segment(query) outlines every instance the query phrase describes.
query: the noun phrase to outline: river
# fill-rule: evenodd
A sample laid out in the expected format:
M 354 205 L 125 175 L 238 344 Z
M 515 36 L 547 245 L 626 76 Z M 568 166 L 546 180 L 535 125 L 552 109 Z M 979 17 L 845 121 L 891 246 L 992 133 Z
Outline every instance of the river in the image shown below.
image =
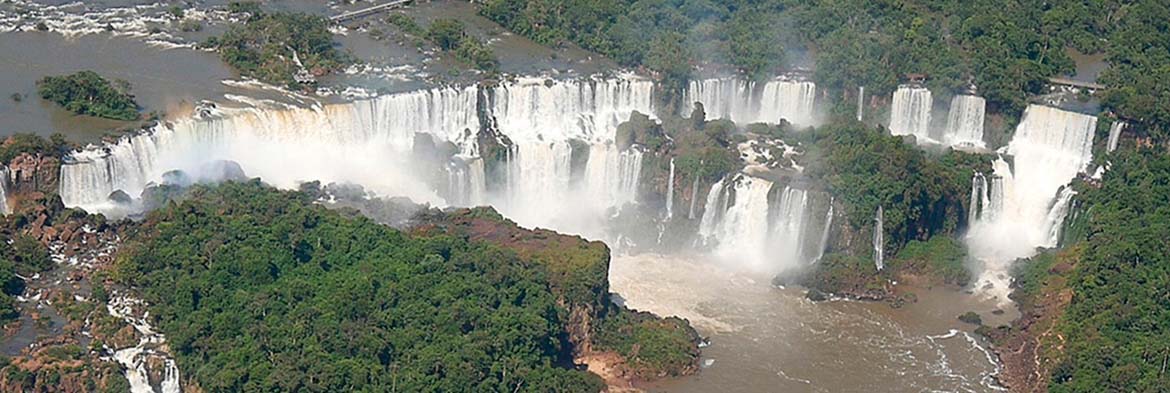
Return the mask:
M 768 278 L 733 272 L 701 258 L 642 254 L 638 256 L 615 256 L 610 267 L 611 290 L 629 307 L 666 316 L 673 315 L 688 319 L 711 344 L 703 349 L 700 374 L 644 386 L 647 391 L 680 392 L 933 392 L 938 391 L 971 392 L 1002 391 L 993 378 L 1001 368 L 983 340 L 971 332 L 973 327 L 958 321 L 956 316 L 970 309 L 988 317 L 1006 321 L 1011 315 L 991 315 L 997 303 L 945 288 L 918 292 L 919 302 L 897 309 L 878 303 L 839 300 L 815 303 L 804 298 L 802 289 L 772 287 Z

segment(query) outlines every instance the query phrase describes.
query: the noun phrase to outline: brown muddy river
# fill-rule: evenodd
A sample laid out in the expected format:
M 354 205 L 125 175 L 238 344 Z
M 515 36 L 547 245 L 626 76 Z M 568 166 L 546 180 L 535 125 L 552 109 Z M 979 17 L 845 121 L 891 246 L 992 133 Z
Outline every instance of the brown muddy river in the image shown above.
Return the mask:
M 897 310 L 880 303 L 837 301 L 814 303 L 805 299 L 802 290 L 774 288 L 767 278 L 733 273 L 705 260 L 671 255 L 614 256 L 610 271 L 611 291 L 620 295 L 630 308 L 686 318 L 711 342 L 703 351 L 700 374 L 641 387 L 654 392 L 988 392 L 1004 390 L 993 379 L 1000 367 L 984 342 L 970 331 L 974 327 L 957 321 L 955 316 L 969 310 L 979 311 L 987 318 L 997 305 L 963 293 L 939 289 L 918 293 L 920 301 Z

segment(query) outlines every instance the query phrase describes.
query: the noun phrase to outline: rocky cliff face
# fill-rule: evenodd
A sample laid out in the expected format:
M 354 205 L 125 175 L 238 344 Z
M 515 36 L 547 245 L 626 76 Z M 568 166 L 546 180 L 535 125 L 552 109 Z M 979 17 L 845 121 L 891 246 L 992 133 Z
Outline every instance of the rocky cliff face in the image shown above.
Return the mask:
M 38 201 L 44 200 L 57 193 L 60 169 L 60 160 L 55 157 L 38 154 L 22 153 L 11 160 L 7 165 L 7 178 L 0 180 L 5 182 L 5 200 L 9 212 L 15 212 L 32 208 L 39 205 Z

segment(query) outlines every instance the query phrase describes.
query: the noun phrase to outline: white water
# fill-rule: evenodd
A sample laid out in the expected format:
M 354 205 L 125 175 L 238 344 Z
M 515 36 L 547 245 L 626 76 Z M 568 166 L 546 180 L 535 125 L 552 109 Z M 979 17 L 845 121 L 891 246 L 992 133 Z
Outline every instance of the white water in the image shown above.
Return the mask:
M 976 223 L 983 214 L 988 212 L 990 208 L 989 204 L 988 185 L 986 178 L 982 173 L 977 172 L 973 175 L 972 182 L 972 188 L 969 205 L 968 216 L 968 222 L 970 226 Z
M 884 226 L 883 209 L 879 206 L 875 216 L 875 223 L 873 241 L 874 258 L 876 270 L 881 271 L 884 267 Z
M 478 206 L 485 203 L 485 176 L 483 160 L 477 156 L 469 158 L 459 158 L 457 162 L 450 163 L 447 169 L 448 179 L 448 203 L 459 206 Z
M 1112 152 L 1116 150 L 1121 134 L 1128 125 L 1123 121 L 1117 120 L 1112 123 L 1110 127 L 1109 137 L 1107 147 L 1107 152 Z
M 983 140 L 984 130 L 985 100 L 981 97 L 969 95 L 957 95 L 952 99 L 945 129 L 941 139 L 944 144 L 952 146 L 969 146 L 982 148 L 986 145 Z
M 692 184 L 688 214 L 688 220 L 695 220 L 695 208 L 698 194 L 699 184 L 699 177 L 696 172 L 695 178 Z
M 816 86 L 814 82 L 782 79 L 773 79 L 762 84 L 733 78 L 719 78 L 691 81 L 686 92 L 684 110 L 690 111 L 690 103 L 702 102 L 708 119 L 729 119 L 741 125 L 753 123 L 769 123 L 776 124 L 783 118 L 790 123 L 805 126 L 816 124 L 815 102 L 816 94 Z
M 66 205 L 117 216 L 127 212 L 106 199 L 117 189 L 137 198 L 149 184 L 161 182 L 163 173 L 179 168 L 201 181 L 202 167 L 213 160 L 237 161 L 246 174 L 282 188 L 294 188 L 302 181 L 349 182 L 360 184 L 378 196 L 405 196 L 417 202 L 441 206 L 461 206 L 491 203 L 524 226 L 543 226 L 594 237 L 597 221 L 608 209 L 635 201 L 643 153 L 636 148 L 621 150 L 612 145 L 617 127 L 635 111 L 652 114 L 653 83 L 631 77 L 554 82 L 528 77 L 478 94 L 476 87 L 428 89 L 339 104 L 302 108 L 200 109 L 201 115 L 172 122 L 115 144 L 74 153 L 69 164 L 62 166 L 61 195 Z M 480 128 L 477 103 L 486 109 L 501 133 L 513 142 L 506 166 L 502 195 L 486 195 L 487 178 L 475 136 Z M 443 173 L 431 174 L 412 152 L 417 137 L 427 135 L 437 144 L 454 143 L 457 154 L 453 162 L 439 163 Z M 585 142 L 588 154 L 580 184 L 573 183 L 571 139 Z M 445 186 L 431 184 L 434 175 L 446 177 Z
M 928 143 L 938 143 L 930 135 L 931 112 L 933 103 L 931 93 L 928 89 L 922 87 L 900 86 L 895 92 L 893 97 L 889 129 L 893 135 L 911 135 L 915 136 L 919 144 Z
M 643 153 L 636 149 L 620 150 L 612 144 L 591 146 L 589 153 L 589 159 L 586 164 L 585 177 L 589 200 L 601 202 L 602 207 L 612 207 L 634 202 L 637 192 L 642 164 Z
M 237 161 L 248 175 L 262 177 L 264 181 L 282 188 L 294 188 L 300 181 L 345 182 L 358 183 L 379 194 L 407 196 L 416 201 L 442 204 L 443 198 L 412 174 L 413 164 L 409 156 L 416 134 L 431 134 L 437 141 L 453 141 L 462 153 L 469 156 L 478 154 L 471 130 L 479 129 L 475 114 L 475 88 L 426 90 L 380 97 L 375 99 L 320 107 L 291 109 L 236 109 L 217 111 L 202 118 L 187 118 L 156 127 L 150 132 L 126 138 L 104 149 L 91 149 L 72 154 L 74 163 L 62 166 L 61 196 L 66 205 L 81 207 L 91 211 L 108 212 L 112 209 L 105 197 L 119 189 L 136 198 L 149 183 L 161 181 L 163 173 L 179 168 L 199 178 L 201 167 L 214 160 Z
M 828 211 L 827 209 L 825 224 L 823 228 L 816 256 L 812 261 L 812 263 L 819 262 L 823 257 L 826 251 L 832 228 L 834 212 L 834 207 L 835 199 L 831 197 L 829 204 Z
M 856 115 L 857 121 L 863 121 L 864 110 L 865 88 L 863 85 L 858 88 L 858 98 L 857 102 Z
M 992 164 L 996 175 L 992 179 L 989 208 L 984 208 L 980 218 L 970 229 L 967 241 L 973 255 L 983 263 L 984 270 L 981 280 L 995 287 L 995 295 L 1005 295 L 1007 290 L 1007 273 L 1013 260 L 1034 255 L 1036 247 L 1052 247 L 1057 245 L 1060 229 L 1073 193 L 1066 185 L 1086 168 L 1091 159 L 1091 150 L 1097 117 L 1032 104 L 1027 109 L 1014 137 L 1004 152 L 1014 158 L 1014 166 L 1002 157 Z
M 675 164 L 673 156 L 669 163 L 669 169 L 666 200 L 665 208 L 666 212 L 665 220 L 668 221 L 673 217 L 673 209 L 675 173 Z
M 8 206 L 7 195 L 7 187 L 9 179 L 9 172 L 7 167 L 0 165 L 0 215 L 6 215 L 10 213 L 10 207 Z
M 494 201 L 495 205 L 505 214 L 523 225 L 552 227 L 562 231 L 598 237 L 599 220 L 608 209 L 635 201 L 643 154 L 635 148 L 620 150 L 613 143 L 618 124 L 629 119 L 633 112 L 653 114 L 653 85 L 649 80 L 633 79 L 566 81 L 548 85 L 544 79 L 528 78 L 492 91 L 489 104 L 501 131 L 516 144 L 507 164 L 507 193 Z M 572 148 L 569 141 L 574 139 L 587 142 L 589 148 L 582 183 L 572 183 Z
M 125 367 L 125 375 L 130 385 L 130 393 L 156 393 L 150 382 L 148 366 L 148 359 L 152 357 L 161 358 L 165 366 L 162 380 L 160 384 L 161 393 L 177 393 L 181 392 L 179 371 L 174 361 L 165 350 L 165 337 L 161 334 L 153 331 L 152 327 L 147 321 L 148 314 L 140 314 L 145 305 L 141 300 L 122 296 L 115 296 L 107 306 L 107 310 L 110 315 L 123 320 L 134 327 L 137 334 L 141 336 L 138 345 L 117 350 L 113 352 L 113 360 Z
M 768 196 L 773 188 L 773 182 L 738 173 L 713 185 L 707 197 L 705 209 L 700 223 L 699 238 L 701 244 L 711 248 L 716 258 L 742 270 L 774 274 L 806 264 L 812 259 L 805 255 L 806 235 L 811 227 L 809 218 L 811 207 L 808 191 L 785 186 L 774 201 Z

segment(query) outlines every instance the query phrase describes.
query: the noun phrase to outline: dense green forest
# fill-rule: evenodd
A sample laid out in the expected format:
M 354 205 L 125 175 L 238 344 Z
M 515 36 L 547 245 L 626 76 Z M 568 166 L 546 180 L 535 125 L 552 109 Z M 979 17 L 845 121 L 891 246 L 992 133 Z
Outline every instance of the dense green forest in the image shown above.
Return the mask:
M 94 72 L 87 70 L 68 75 L 58 76 L 47 76 L 37 81 L 38 91 L 42 98 L 53 102 L 74 113 L 94 116 L 118 120 L 134 120 L 139 118 L 138 106 L 133 97 L 129 92 L 130 87 L 127 82 L 119 80 L 112 83 Z
M 940 154 L 929 153 L 888 133 L 884 128 L 869 128 L 858 123 L 835 124 L 787 134 L 786 141 L 800 141 L 807 147 L 805 175 L 823 184 L 847 209 L 845 213 L 851 223 L 859 228 L 868 226 L 879 206 L 883 207 L 888 251 L 894 252 L 911 240 L 926 240 L 935 235 L 953 235 L 965 222 L 971 178 L 976 171 L 987 172 L 990 168 L 989 157 L 950 150 Z
M 1052 392 L 1088 392 L 1111 391 L 1158 392 L 1170 385 L 1170 376 L 1163 370 L 1170 355 L 1170 244 L 1166 241 L 1170 228 L 1170 156 L 1161 151 L 1143 149 L 1138 151 L 1123 151 L 1110 157 L 1112 167 L 1100 187 L 1084 183 L 1080 188 L 1081 213 L 1088 216 L 1084 239 L 1075 245 L 1080 251 L 1075 269 L 1068 273 L 1068 284 L 1074 295 L 1057 327 L 1067 341 L 1063 345 L 1064 353 L 1055 352 L 1060 363 L 1053 370 L 1049 387 Z
M 337 71 L 354 61 L 351 56 L 335 47 L 328 18 L 301 13 L 262 12 L 257 2 L 234 2 L 228 7 L 231 12 L 249 15 L 245 22 L 234 25 L 221 36 L 210 38 L 201 45 L 217 50 L 224 61 L 244 76 L 295 89 L 303 88 L 314 77 Z
M 563 367 L 568 344 L 563 333 L 566 317 L 549 287 L 549 273 L 542 265 L 532 264 L 501 248 L 448 236 L 412 237 L 361 217 L 347 217 L 311 203 L 305 194 L 275 191 L 254 181 L 193 190 L 189 199 L 152 213 L 116 263 L 117 280 L 141 289 L 180 363 L 206 391 L 296 390 L 319 391 L 599 391 L 602 383 L 595 376 Z
M 1116 20 L 1115 30 L 1108 43 L 1107 57 L 1110 67 L 1102 76 L 1102 81 L 1111 88 L 1105 93 L 1105 105 L 1124 117 L 1138 122 L 1150 134 L 1163 142 L 1170 141 L 1170 4 L 1164 1 L 1146 0 L 1122 7 L 1123 11 L 1111 19 Z
M 900 0 L 854 1 L 737 0 L 721 2 L 709 0 L 610 0 L 583 2 L 559 0 L 488 0 L 480 13 L 523 35 L 545 44 L 571 42 L 609 57 L 626 66 L 643 66 L 662 73 L 668 79 L 690 78 L 691 68 L 682 65 L 726 64 L 750 78 L 760 78 L 802 63 L 800 57 L 810 52 L 816 59 L 816 79 L 822 87 L 837 91 L 866 86 L 876 94 L 888 94 L 909 73 L 927 74 L 930 87 L 953 92 L 974 82 L 993 105 L 1009 111 L 1022 111 L 1027 93 L 1039 93 L 1044 78 L 1071 70 L 1072 62 L 1063 50 L 1067 45 L 1092 52 L 1101 49 L 1102 24 L 1093 12 L 1109 8 L 1100 2 L 1019 0 L 1007 1 L 908 1 Z

